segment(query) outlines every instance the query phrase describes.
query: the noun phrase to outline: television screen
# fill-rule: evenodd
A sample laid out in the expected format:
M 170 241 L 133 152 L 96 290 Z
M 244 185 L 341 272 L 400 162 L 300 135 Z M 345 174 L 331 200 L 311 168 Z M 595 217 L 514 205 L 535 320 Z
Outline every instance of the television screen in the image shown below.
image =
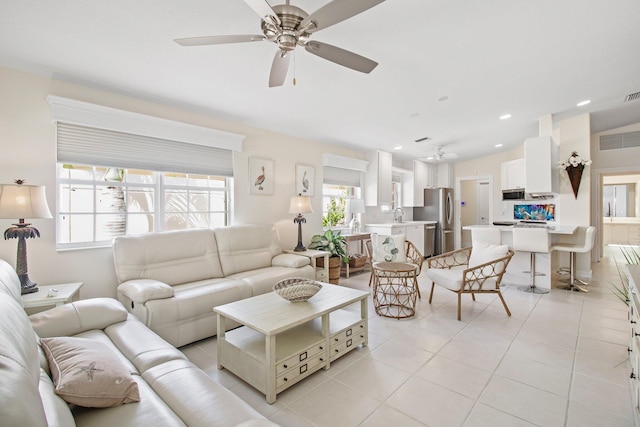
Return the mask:
M 555 221 L 555 204 L 514 204 L 514 219 L 521 220 Z

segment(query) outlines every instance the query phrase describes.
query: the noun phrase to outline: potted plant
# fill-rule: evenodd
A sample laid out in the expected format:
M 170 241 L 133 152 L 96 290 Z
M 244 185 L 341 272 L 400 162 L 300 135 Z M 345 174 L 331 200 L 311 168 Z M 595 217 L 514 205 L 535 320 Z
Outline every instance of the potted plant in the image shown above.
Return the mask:
M 330 229 L 321 234 L 313 236 L 309 245 L 309 249 L 320 250 L 330 252 L 331 255 L 329 259 L 329 283 L 338 284 L 341 267 L 341 260 L 348 264 L 349 260 L 347 255 L 346 240 L 344 236 L 342 236 L 340 231 L 334 231 Z M 317 266 L 324 267 L 324 258 L 319 258 L 317 261 Z

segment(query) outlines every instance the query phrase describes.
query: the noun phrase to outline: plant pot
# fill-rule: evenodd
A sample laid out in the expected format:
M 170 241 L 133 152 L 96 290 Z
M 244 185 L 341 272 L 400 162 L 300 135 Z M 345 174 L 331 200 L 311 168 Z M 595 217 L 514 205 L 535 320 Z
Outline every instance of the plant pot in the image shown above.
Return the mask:
M 334 256 L 329 258 L 329 264 L 328 281 L 329 283 L 337 285 L 339 281 L 341 270 L 341 260 L 339 256 Z M 324 267 L 324 258 L 318 258 L 316 261 L 316 267 Z

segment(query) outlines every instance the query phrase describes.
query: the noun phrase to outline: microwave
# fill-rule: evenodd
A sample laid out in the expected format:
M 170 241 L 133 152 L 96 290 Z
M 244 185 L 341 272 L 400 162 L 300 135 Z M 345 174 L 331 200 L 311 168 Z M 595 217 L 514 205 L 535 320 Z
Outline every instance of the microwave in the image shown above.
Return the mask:
M 502 193 L 502 200 L 505 201 L 510 201 L 525 200 L 525 189 L 521 188 L 517 188 L 519 189 L 513 189 L 503 190 Z

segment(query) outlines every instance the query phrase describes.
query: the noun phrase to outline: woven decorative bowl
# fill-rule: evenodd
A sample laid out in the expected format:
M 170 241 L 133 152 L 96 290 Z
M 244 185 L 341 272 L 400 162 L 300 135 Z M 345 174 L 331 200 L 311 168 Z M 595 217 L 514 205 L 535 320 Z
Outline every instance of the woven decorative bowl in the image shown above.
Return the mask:
M 310 279 L 302 278 L 291 278 L 279 281 L 273 288 L 276 293 L 283 298 L 291 302 L 302 302 L 307 300 L 316 294 L 323 286 L 318 282 Z

